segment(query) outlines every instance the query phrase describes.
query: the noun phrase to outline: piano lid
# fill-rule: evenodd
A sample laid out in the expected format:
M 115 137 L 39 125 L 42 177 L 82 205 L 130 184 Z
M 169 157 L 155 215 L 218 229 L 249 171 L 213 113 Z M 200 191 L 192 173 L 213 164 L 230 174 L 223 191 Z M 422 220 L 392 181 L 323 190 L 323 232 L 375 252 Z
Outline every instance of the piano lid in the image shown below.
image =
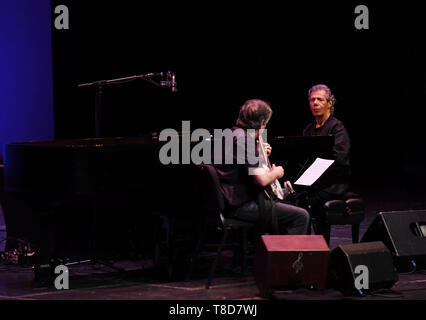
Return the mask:
M 133 137 L 95 138 L 45 141 L 13 142 L 5 145 L 5 153 L 4 187 L 6 191 L 33 193 L 53 193 L 88 194 L 94 192 L 121 190 L 140 187 L 141 184 L 148 183 L 154 171 L 159 167 L 158 154 L 157 150 L 161 145 L 153 140 L 150 135 L 145 137 Z
M 149 135 L 139 137 L 118 137 L 96 138 L 69 139 L 59 140 L 37 141 L 16 142 L 8 143 L 8 145 L 13 145 L 25 147 L 47 147 L 70 148 L 87 148 L 108 147 L 112 147 L 125 145 L 144 144 L 148 144 L 156 141 L 156 138 Z

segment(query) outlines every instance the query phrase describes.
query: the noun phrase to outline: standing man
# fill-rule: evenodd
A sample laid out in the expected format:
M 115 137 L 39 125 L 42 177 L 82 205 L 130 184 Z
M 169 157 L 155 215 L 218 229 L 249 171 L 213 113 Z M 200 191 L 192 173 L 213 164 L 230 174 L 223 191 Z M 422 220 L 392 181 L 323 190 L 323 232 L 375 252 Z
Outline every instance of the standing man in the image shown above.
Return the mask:
M 329 87 L 323 84 L 318 84 L 309 89 L 308 94 L 310 108 L 315 120 L 307 125 L 303 131 L 303 136 L 319 136 L 330 135 L 334 136 L 333 157 L 335 162 L 324 174 L 318 181 L 317 186 L 312 192 L 308 200 L 308 204 L 311 208 L 311 213 L 317 226 L 321 230 L 321 225 L 323 221 L 323 206 L 326 201 L 333 199 L 342 199 L 348 190 L 348 180 L 351 174 L 350 161 L 350 139 L 343 123 L 334 116 L 334 107 L 336 100 Z

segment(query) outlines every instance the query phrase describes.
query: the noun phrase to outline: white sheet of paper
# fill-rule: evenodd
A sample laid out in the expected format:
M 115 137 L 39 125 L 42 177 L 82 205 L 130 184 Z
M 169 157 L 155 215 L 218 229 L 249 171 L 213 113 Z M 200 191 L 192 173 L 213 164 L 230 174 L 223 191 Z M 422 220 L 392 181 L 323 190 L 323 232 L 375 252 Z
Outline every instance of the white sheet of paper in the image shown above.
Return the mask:
M 334 160 L 324 159 L 320 158 L 316 158 L 316 159 L 313 163 L 302 175 L 294 184 L 298 185 L 311 186 L 334 162 Z

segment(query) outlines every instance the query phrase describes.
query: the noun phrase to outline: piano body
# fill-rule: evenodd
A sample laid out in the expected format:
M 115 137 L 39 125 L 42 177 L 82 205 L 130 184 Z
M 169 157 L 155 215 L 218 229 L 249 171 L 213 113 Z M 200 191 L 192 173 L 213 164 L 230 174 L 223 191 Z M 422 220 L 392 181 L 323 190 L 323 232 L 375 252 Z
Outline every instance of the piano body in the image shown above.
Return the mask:
M 96 257 L 111 257 L 137 249 L 138 245 L 151 249 L 158 217 L 152 212 L 180 212 L 184 216 L 192 210 L 184 197 L 193 196 L 194 186 L 187 177 L 189 166 L 164 166 L 157 160 L 161 143 L 148 137 L 140 138 L 103 138 L 10 143 L 5 146 L 4 186 L 5 196 L 4 200 L 6 225 L 9 237 L 26 239 L 33 244 L 36 254 L 35 265 L 48 265 L 52 259 L 67 259 L 74 261 Z
M 163 143 L 150 136 L 127 138 L 98 138 L 10 143 L 5 146 L 4 189 L 5 193 L 4 208 L 8 236 L 30 240 L 36 253 L 34 263 L 36 273 L 42 266 L 51 266 L 55 260 L 79 261 L 96 257 L 111 257 L 134 250 L 139 245 L 149 251 L 153 249 L 160 221 L 158 214 L 164 213 L 187 219 L 189 229 L 194 221 L 193 215 L 200 214 L 200 199 L 192 165 L 162 165 L 159 160 L 159 151 Z M 277 137 L 269 140 L 273 147 L 272 162 L 285 167 L 285 179 L 293 181 L 306 159 L 318 156 L 329 157 L 332 151 L 334 137 Z

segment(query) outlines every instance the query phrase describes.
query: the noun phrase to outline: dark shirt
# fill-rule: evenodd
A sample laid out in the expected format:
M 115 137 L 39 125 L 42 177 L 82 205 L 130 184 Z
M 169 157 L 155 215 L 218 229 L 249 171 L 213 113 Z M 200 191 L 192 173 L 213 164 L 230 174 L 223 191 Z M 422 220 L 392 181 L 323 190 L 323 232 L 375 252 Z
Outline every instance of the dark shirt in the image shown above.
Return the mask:
M 258 168 L 258 153 L 256 148 L 253 149 L 255 157 L 249 157 L 253 152 L 249 153 L 247 142 L 247 130 L 237 127 L 230 128 L 234 134 L 232 146 L 232 150 L 226 147 L 223 138 L 222 164 L 213 164 L 218 174 L 222 190 L 228 209 L 231 210 L 240 206 L 249 201 L 255 200 L 257 195 L 260 190 L 258 186 L 253 183 L 253 176 L 249 175 L 249 168 Z M 232 164 L 225 164 L 225 157 L 231 153 L 232 151 Z M 242 147 L 246 151 L 243 153 L 237 153 Z
M 332 194 L 341 195 L 347 192 L 348 186 L 346 185 L 351 174 L 350 159 L 350 138 L 342 122 L 333 116 L 330 116 L 322 127 L 316 128 L 316 123 L 315 121 L 306 126 L 306 127 L 303 131 L 303 136 L 316 136 L 333 135 L 335 139 L 333 150 L 333 158 L 335 162 L 318 181 L 318 186 L 320 186 L 327 192 Z

